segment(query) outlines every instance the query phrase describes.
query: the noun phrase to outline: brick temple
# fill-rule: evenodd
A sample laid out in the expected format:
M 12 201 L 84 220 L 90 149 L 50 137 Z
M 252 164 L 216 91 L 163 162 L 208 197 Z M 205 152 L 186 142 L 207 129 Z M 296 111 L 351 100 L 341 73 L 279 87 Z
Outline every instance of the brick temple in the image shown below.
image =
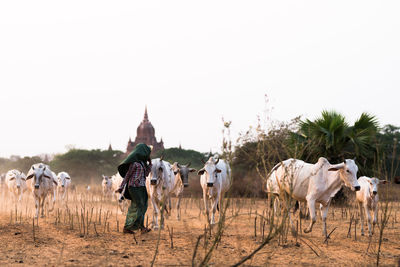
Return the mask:
M 165 149 L 164 148 L 164 146 L 162 138 L 161 138 L 160 142 L 157 142 L 157 140 L 155 136 L 155 130 L 153 126 L 149 120 L 148 117 L 147 107 L 146 106 L 143 120 L 137 128 L 137 134 L 134 142 L 133 143 L 130 137 L 129 139 L 126 154 L 128 154 L 135 148 L 138 143 L 144 143 L 148 145 L 152 145 L 153 147 L 152 154 L 156 153 L 157 151 Z

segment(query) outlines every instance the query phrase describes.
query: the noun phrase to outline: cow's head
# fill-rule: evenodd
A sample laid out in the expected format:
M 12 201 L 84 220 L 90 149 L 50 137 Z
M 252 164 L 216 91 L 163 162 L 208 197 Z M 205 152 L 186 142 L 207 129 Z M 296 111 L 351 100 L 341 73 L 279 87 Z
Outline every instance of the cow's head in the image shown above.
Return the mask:
M 339 172 L 339 176 L 343 183 L 352 190 L 354 191 L 358 191 L 360 190 L 360 186 L 358 182 L 357 177 L 358 168 L 353 159 L 347 159 L 342 163 L 334 165 L 331 165 L 328 171 L 337 171 Z
M 207 184 L 207 187 L 213 187 L 214 184 L 218 178 L 218 174 L 222 171 L 216 167 L 219 161 L 219 159 L 216 160 L 212 157 L 210 157 L 208 161 L 205 164 L 203 168 L 198 171 L 198 175 L 205 175 L 206 180 Z
M 159 184 L 164 180 L 164 176 L 166 173 L 165 165 L 163 161 L 163 157 L 162 157 L 158 159 L 154 159 L 152 162 L 152 168 L 150 174 L 150 184 L 153 186 L 155 186 Z
M 109 176 L 102 175 L 103 179 L 102 181 L 102 185 L 104 185 L 108 187 L 111 186 L 112 182 L 111 177 Z
M 369 195 L 371 198 L 376 195 L 378 194 L 378 185 L 381 184 L 385 184 L 388 182 L 385 180 L 381 180 L 377 178 L 369 178 L 367 179 L 368 183 L 368 191 Z
M 194 172 L 197 170 L 189 167 L 191 163 L 190 162 L 186 165 L 182 165 L 176 162 L 175 162 L 172 167 L 175 175 L 177 175 L 179 172 L 180 179 L 181 179 L 184 186 L 184 187 L 188 187 L 189 185 L 189 174 L 190 172 Z
M 34 187 L 35 189 L 39 189 L 40 185 L 42 182 L 43 178 L 53 180 L 53 178 L 50 171 L 45 164 L 39 163 L 41 164 L 38 164 L 32 165 L 31 169 L 29 170 L 27 179 L 31 179 L 34 178 Z
M 68 174 L 64 172 L 60 172 L 57 177 L 58 177 L 58 181 L 62 188 L 64 188 L 70 179 L 71 179 Z
M 17 170 L 12 170 L 8 175 L 8 180 L 11 181 L 15 181 L 15 185 L 18 189 L 21 188 L 22 184 L 22 182 L 26 180 L 26 178 L 25 174 Z

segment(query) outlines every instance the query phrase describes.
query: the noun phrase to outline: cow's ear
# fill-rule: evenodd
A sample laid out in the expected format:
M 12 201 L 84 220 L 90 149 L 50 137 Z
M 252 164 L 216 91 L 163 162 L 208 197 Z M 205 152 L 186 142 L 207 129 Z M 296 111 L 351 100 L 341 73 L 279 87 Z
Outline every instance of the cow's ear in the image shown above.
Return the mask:
M 331 168 L 329 168 L 328 171 L 337 171 L 340 169 L 333 167 Z
M 51 177 L 44 174 L 43 176 L 46 178 L 50 179 Z M 54 180 L 54 179 L 53 178 L 53 180 Z
M 26 179 L 27 180 L 32 179 L 34 175 L 35 174 L 33 174 L 29 175 Z
M 218 173 L 221 173 L 221 170 L 219 169 L 214 170 Z
M 9 177 L 9 181 L 15 180 L 15 177 L 11 177 L 10 179 Z
M 44 167 L 43 170 L 44 172 L 46 169 L 46 167 Z
M 176 170 L 175 172 L 174 170 L 174 175 L 176 175 L 179 171 L 180 170 Z
M 189 168 L 189 172 L 196 172 L 196 169 L 192 168 Z
M 205 169 L 203 168 L 198 171 L 198 175 L 203 175 L 205 171 Z
M 386 184 L 387 182 L 387 180 L 379 180 L 379 184 Z

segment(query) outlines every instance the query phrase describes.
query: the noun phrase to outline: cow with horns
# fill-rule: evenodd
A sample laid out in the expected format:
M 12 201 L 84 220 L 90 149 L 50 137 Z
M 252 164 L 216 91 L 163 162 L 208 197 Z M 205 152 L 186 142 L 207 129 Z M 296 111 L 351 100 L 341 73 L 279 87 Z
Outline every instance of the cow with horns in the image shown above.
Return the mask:
M 216 159 L 210 157 L 208 161 L 204 163 L 204 167 L 198 171 L 198 175 L 200 175 L 200 183 L 203 190 L 203 197 L 207 218 L 211 224 L 215 224 L 215 211 L 221 207 L 221 201 L 224 195 L 229 189 L 231 185 L 231 172 L 230 167 L 224 160 Z M 210 219 L 210 214 L 209 203 L 211 200 L 212 212 Z
M 305 234 L 311 232 L 316 220 L 316 214 L 315 207 L 316 203 L 320 204 L 321 215 L 323 224 L 323 235 L 327 237 L 326 221 L 331 200 L 342 187 L 344 185 L 354 191 L 360 190 L 360 186 L 357 180 L 357 174 L 358 168 L 353 159 L 347 159 L 343 162 L 338 164 L 330 164 L 326 158 L 320 157 L 317 163 L 313 164 L 307 163 L 301 160 L 295 159 L 288 159 L 276 165 L 272 170 L 272 172 L 276 171 L 276 178 L 282 193 L 283 191 L 290 195 L 293 199 L 302 202 L 307 202 L 311 218 L 310 225 L 304 229 Z

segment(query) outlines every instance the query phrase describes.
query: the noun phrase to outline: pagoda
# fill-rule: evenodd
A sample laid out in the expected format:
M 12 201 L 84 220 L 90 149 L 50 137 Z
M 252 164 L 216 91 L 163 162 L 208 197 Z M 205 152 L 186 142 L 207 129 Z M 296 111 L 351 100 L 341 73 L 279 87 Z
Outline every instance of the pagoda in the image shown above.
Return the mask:
M 162 138 L 161 138 L 160 142 L 157 142 L 157 140 L 155 136 L 155 130 L 148 118 L 147 106 L 146 106 L 143 120 L 137 128 L 137 134 L 134 142 L 133 143 L 130 137 L 129 139 L 126 154 L 128 154 L 132 151 L 133 151 L 137 144 L 142 143 L 153 146 L 152 154 L 156 153 L 157 151 L 165 149 L 164 148 L 164 146 Z

